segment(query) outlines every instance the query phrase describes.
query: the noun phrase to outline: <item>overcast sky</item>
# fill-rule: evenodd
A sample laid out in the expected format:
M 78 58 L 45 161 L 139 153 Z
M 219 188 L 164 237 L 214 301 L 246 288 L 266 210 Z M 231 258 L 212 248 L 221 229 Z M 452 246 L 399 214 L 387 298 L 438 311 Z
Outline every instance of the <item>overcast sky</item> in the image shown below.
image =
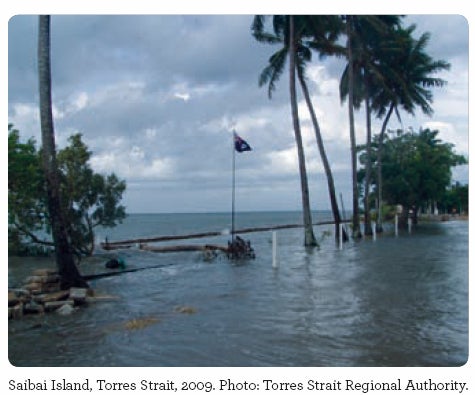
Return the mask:
M 301 202 L 297 158 L 288 97 L 288 76 L 283 75 L 270 101 L 265 88 L 258 88 L 258 76 L 277 47 L 258 43 L 251 36 L 252 15 L 176 16 L 89 16 L 53 16 L 51 24 L 52 44 L 52 74 L 55 129 L 58 147 L 64 147 L 70 134 L 79 132 L 93 154 L 91 163 L 95 171 L 107 174 L 113 172 L 128 182 L 123 202 L 129 213 L 146 212 L 195 212 L 226 211 L 230 210 L 233 127 L 254 149 L 236 156 L 237 210 L 301 210 Z M 457 152 L 468 156 L 468 23 L 463 17 L 454 15 L 405 17 L 405 25 L 416 23 L 418 35 L 427 30 L 432 35 L 427 50 L 432 57 L 449 61 L 452 66 L 450 71 L 437 74 L 448 82 L 446 87 L 434 90 L 434 115 L 430 118 L 419 114 L 415 117 L 403 114 L 403 127 L 439 129 L 442 140 L 453 143 Z M 18 128 L 22 137 L 40 139 L 36 58 L 37 16 L 19 16 L 9 19 L 8 31 L 8 121 Z M 340 105 L 337 85 L 345 63 L 332 59 L 321 61 L 316 57 L 308 71 L 309 85 L 336 183 L 337 194 L 343 193 L 346 207 L 350 207 L 351 189 L 349 134 L 346 105 Z M 301 99 L 299 105 L 309 177 L 311 207 L 316 210 L 329 209 L 328 191 L 313 131 L 305 104 Z M 357 114 L 357 143 L 364 143 L 364 115 Z M 468 183 L 468 165 L 454 171 L 454 179 Z M 401 126 L 394 117 L 388 128 L 397 128 Z M 374 130 L 379 132 L 380 122 L 374 120 Z

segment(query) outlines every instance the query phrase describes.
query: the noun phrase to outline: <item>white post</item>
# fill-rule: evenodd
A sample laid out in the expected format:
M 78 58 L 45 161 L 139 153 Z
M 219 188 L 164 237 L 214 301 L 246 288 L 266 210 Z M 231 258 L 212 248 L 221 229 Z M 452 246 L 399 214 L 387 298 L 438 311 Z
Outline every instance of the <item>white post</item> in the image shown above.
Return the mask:
M 341 222 L 339 225 L 339 249 L 342 250 L 343 248 L 343 225 Z
M 272 233 L 272 264 L 273 268 L 277 268 L 278 267 L 277 256 L 277 233 L 278 232 L 274 231 Z
M 398 236 L 398 216 L 396 213 L 395 218 L 395 235 Z
M 412 218 L 408 218 L 408 232 L 411 233 L 412 225 Z
M 376 222 L 374 221 L 373 220 L 371 224 L 372 228 L 372 231 L 373 241 L 377 240 L 376 239 Z

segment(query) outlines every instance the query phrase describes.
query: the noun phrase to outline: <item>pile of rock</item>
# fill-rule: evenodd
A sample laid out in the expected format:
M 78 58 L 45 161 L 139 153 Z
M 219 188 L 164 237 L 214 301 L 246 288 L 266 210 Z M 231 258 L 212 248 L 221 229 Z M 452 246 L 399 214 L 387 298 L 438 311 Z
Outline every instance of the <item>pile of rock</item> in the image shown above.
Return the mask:
M 73 288 L 66 290 L 60 290 L 60 277 L 56 271 L 49 269 L 39 269 L 34 271 L 32 275 L 26 279 L 25 284 L 22 288 L 8 290 L 8 315 L 9 319 L 21 317 L 26 314 L 41 314 L 47 312 L 56 311 L 63 314 L 67 314 L 72 312 L 76 306 L 83 304 L 87 302 L 87 298 L 91 296 L 91 290 L 84 288 Z

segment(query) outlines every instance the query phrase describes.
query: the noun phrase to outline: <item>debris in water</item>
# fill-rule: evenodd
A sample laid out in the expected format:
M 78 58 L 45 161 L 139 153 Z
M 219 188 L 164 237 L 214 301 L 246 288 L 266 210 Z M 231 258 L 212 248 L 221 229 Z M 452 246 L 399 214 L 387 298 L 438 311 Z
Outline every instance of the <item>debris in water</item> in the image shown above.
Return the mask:
M 192 314 L 196 313 L 197 310 L 193 307 L 189 306 L 177 306 L 175 309 L 176 312 L 184 314 Z
M 156 323 L 160 321 L 157 318 L 153 317 L 142 317 L 144 318 L 139 318 L 133 319 L 124 323 L 124 327 L 128 330 L 135 330 L 142 329 L 146 327 Z

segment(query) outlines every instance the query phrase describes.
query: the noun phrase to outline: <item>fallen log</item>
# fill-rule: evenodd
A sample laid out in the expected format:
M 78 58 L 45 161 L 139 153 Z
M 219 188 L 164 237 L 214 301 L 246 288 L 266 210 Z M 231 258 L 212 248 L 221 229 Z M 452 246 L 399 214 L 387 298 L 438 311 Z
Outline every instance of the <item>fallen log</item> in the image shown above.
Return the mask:
M 210 251 L 217 251 L 228 252 L 228 247 L 224 246 L 207 244 L 205 245 L 183 245 L 163 246 L 159 247 L 155 246 L 150 246 L 146 244 L 140 244 L 139 249 L 146 251 L 156 252 L 160 253 L 171 252 L 194 251 L 199 251 L 203 252 Z
M 160 268 L 172 265 L 170 264 L 159 264 L 157 265 L 152 265 L 150 266 L 133 268 L 116 270 L 105 272 L 94 274 L 87 274 L 81 276 L 87 281 L 107 277 L 129 273 L 145 270 L 150 269 Z
M 117 244 L 105 243 L 101 243 L 101 248 L 103 248 L 105 250 L 111 250 L 124 249 L 128 249 L 132 247 L 132 244 Z
M 101 242 L 100 244 L 103 249 L 111 249 L 115 247 L 122 248 L 128 248 L 125 246 L 150 242 L 157 242 L 168 241 L 189 239 L 209 237 L 217 236 L 222 234 L 222 232 L 216 232 L 215 231 L 211 232 L 197 233 L 185 235 L 165 236 L 161 236 L 146 238 L 130 239 L 118 241 L 112 241 Z

